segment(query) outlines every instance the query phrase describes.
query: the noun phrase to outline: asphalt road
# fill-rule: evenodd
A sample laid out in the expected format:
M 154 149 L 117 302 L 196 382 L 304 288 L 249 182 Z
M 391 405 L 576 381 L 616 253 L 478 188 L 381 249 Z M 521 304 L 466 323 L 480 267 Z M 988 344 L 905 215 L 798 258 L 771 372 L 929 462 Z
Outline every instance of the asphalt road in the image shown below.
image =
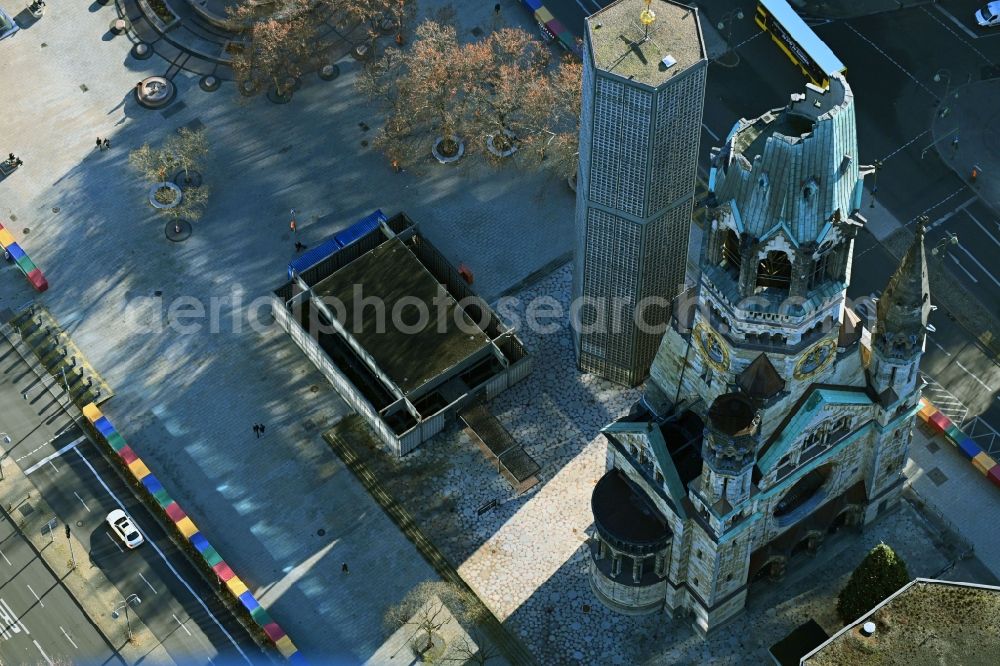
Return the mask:
M 8 454 L 22 469 L 56 514 L 59 526 L 55 538 L 64 538 L 61 527 L 67 523 L 88 551 L 77 555 L 78 561 L 98 566 L 123 599 L 134 594 L 132 611 L 145 623 L 177 663 L 247 663 L 244 655 L 259 658 L 260 651 L 151 516 L 77 426 L 58 408 L 59 384 L 47 391 L 35 374 L 0 335 L 0 429 L 11 437 L 11 443 L 4 445 Z M 125 508 L 146 538 L 146 543 L 131 552 L 123 547 L 109 530 L 104 520 L 112 508 Z M 112 613 L 112 608 L 87 608 L 88 613 Z M 126 626 L 122 616 L 121 639 L 125 640 Z
M 18 531 L 8 515 L 4 513 L 0 523 L 0 663 L 51 663 L 55 661 L 70 663 L 81 661 L 98 664 L 114 664 L 123 663 L 112 646 L 108 644 L 51 570 L 47 567 L 28 542 Z

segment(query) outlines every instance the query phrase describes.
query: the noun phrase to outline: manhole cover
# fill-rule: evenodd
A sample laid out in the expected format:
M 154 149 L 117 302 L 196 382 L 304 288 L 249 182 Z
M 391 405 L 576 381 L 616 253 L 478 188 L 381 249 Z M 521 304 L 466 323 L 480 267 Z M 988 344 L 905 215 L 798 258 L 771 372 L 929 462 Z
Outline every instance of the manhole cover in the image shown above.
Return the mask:
M 323 530 L 322 528 L 317 531 L 317 535 L 321 537 L 324 536 L 325 536 L 326 532 L 324 528 Z
M 319 386 L 317 385 L 312 385 L 309 390 L 313 393 L 317 393 L 319 390 Z
M 935 453 L 941 448 L 935 441 L 931 441 L 927 443 L 926 447 L 931 453 Z
M 25 227 L 22 231 L 23 234 L 27 234 L 30 233 L 30 228 Z
M 86 92 L 90 89 L 84 84 L 80 84 L 80 87 L 81 91 Z
M 84 524 L 82 520 L 78 520 L 77 522 L 76 520 L 76 526 L 79 527 L 83 527 L 83 523 Z
M 940 486 L 948 480 L 948 478 L 939 468 L 935 467 L 927 473 L 928 478 L 929 478 L 938 486 Z

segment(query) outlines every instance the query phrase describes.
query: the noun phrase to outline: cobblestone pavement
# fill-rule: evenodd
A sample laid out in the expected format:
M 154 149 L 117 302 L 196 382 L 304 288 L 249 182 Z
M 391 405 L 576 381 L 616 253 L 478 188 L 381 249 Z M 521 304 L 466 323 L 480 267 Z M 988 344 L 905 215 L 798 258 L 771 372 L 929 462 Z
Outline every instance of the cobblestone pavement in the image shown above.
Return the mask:
M 257 334 L 247 324 L 250 301 L 282 283 L 294 241 L 287 232 L 289 208 L 298 208 L 298 239 L 310 246 L 380 206 L 389 213 L 405 209 L 449 259 L 469 263 L 481 294 L 494 296 L 570 251 L 573 197 L 561 180 L 508 167 L 495 173 L 433 164 L 399 175 L 361 142 L 372 137 L 358 123 L 378 127 L 377 117 L 352 88 L 358 64 L 342 60 L 342 75 L 330 84 L 309 80 L 288 105 L 274 106 L 259 96 L 242 105 L 231 85 L 206 94 L 188 72 L 177 74 L 178 100 L 161 112 L 138 108 L 131 93 L 137 79 L 162 72 L 162 60 L 132 60 L 127 39 L 106 33 L 114 8 L 66 2 L 0 45 L 0 89 L 10 91 L 0 118 L 0 150 L 17 153 L 26 164 L 0 183 L 0 216 L 48 277 L 51 289 L 39 297 L 117 393 L 106 412 L 286 631 L 309 659 L 347 654 L 352 662 L 372 656 L 384 638 L 381 613 L 416 583 L 437 576 L 324 444 L 319 434 L 349 410 L 292 342 L 274 327 Z M 206 126 L 212 152 L 204 176 L 213 193 L 203 219 L 195 224 L 192 238 L 178 245 L 164 240 L 164 223 L 144 202 L 148 188 L 127 166 L 127 151 L 192 122 Z M 214 299 L 221 321 L 218 332 L 180 332 L 149 326 L 151 312 L 165 313 L 172 302 L 210 310 Z M 464 29 L 488 19 L 493 8 L 468 0 L 460 4 Z M 0 289 L 0 308 L 21 306 L 31 292 Z M 97 136 L 110 138 L 112 150 L 99 152 L 93 147 Z M 252 423 L 266 423 L 266 436 L 255 440 Z M 350 576 L 341 575 L 341 562 L 350 563 Z M 8 271 L 11 285 L 24 282 Z
M 533 374 L 489 404 L 494 413 L 542 467 L 540 484 L 524 495 L 514 498 L 508 485 L 468 436 L 455 425 L 399 463 L 373 448 L 363 453 L 391 493 L 413 512 L 419 524 L 495 614 L 522 637 L 541 663 L 600 663 L 739 664 L 767 662 L 766 648 L 810 616 L 832 631 L 839 628 L 833 611 L 835 596 L 864 554 L 881 540 L 893 546 L 908 563 L 912 576 L 933 576 L 946 567 L 955 552 L 938 547 L 933 528 L 907 503 L 860 534 L 842 533 L 829 538 L 817 556 L 802 555 L 790 563 L 784 582 L 752 591 L 748 612 L 703 640 L 691 628 L 689 618 L 673 620 L 661 613 L 636 618 L 619 615 L 601 606 L 592 595 L 587 578 L 589 553 L 585 542 L 593 528 L 589 494 L 605 469 L 606 444 L 597 430 L 627 410 L 639 392 L 617 387 L 575 371 L 570 335 L 563 318 L 550 334 L 539 334 L 521 326 L 518 332 L 536 358 Z M 572 276 L 567 266 L 517 296 L 520 303 L 506 310 L 524 320 L 524 305 L 534 297 L 547 296 L 567 304 Z M 492 499 L 500 500 L 499 507 L 479 517 L 477 508 Z

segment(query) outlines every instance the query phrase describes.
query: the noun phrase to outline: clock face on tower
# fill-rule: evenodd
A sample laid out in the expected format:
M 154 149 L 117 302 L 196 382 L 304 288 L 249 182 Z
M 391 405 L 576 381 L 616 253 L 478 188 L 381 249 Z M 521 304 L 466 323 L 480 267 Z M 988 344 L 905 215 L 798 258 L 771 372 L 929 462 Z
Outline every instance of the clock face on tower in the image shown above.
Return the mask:
M 836 341 L 832 339 L 828 339 L 820 342 L 809 349 L 797 363 L 794 369 L 794 378 L 800 380 L 809 378 L 825 370 L 832 362 L 835 356 L 836 350 Z
M 700 322 L 696 325 L 693 333 L 698 351 L 708 365 L 720 372 L 728 372 L 730 361 L 729 351 L 720 335 L 713 330 L 704 322 Z

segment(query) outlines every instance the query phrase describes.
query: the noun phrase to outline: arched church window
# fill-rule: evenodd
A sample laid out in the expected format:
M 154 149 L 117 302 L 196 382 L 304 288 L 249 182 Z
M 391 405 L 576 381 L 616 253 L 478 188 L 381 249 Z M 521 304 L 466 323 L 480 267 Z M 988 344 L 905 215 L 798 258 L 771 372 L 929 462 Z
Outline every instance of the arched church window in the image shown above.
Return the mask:
M 724 234 L 722 252 L 722 259 L 723 267 L 734 273 L 738 276 L 742 260 L 739 238 L 735 231 L 729 228 L 725 228 Z
M 757 270 L 756 283 L 757 288 L 789 289 L 792 266 L 788 255 L 782 251 L 769 251 L 764 259 L 759 262 Z

